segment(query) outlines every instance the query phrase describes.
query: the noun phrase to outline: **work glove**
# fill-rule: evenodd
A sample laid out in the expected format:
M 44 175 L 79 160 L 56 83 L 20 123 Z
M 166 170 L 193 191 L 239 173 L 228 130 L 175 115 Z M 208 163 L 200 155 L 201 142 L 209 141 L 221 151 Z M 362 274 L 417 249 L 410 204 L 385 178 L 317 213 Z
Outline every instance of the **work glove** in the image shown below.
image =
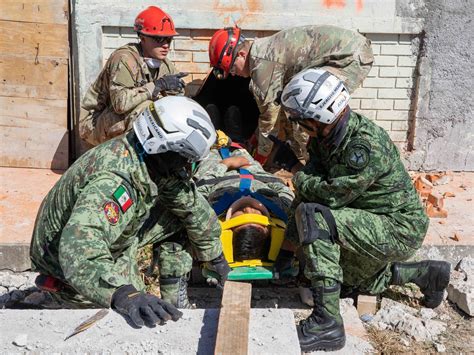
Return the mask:
M 208 275 L 206 280 L 209 285 L 215 286 L 220 289 L 222 289 L 229 273 L 231 270 L 223 254 L 214 259 L 206 263 L 206 267 L 213 275 Z M 218 278 L 213 277 L 214 275 Z
M 276 137 L 272 135 L 269 135 L 269 139 L 277 146 L 277 149 L 273 159 L 274 163 L 279 167 L 291 172 L 292 169 L 299 161 L 295 154 L 292 150 L 288 142 L 284 142 L 280 140 Z
M 136 289 L 133 285 L 126 285 L 117 289 L 112 296 L 112 308 L 120 314 L 124 316 L 128 316 L 132 323 L 136 326 L 140 328 L 145 324 L 149 327 L 153 327 L 156 323 L 163 324 L 169 320 L 177 321 L 182 315 L 182 313 L 172 305 L 151 294 L 138 291 Z
M 274 277 L 277 279 L 283 278 L 284 275 L 286 271 L 288 271 L 292 268 L 292 264 L 294 256 L 294 252 L 282 249 L 280 249 L 278 256 L 274 263 L 273 268 Z
M 185 86 L 185 82 L 182 78 L 189 74 L 184 72 L 180 72 L 175 74 L 166 75 L 160 78 L 155 81 L 155 87 L 153 91 L 153 97 L 157 97 L 161 91 L 179 91 L 183 90 Z

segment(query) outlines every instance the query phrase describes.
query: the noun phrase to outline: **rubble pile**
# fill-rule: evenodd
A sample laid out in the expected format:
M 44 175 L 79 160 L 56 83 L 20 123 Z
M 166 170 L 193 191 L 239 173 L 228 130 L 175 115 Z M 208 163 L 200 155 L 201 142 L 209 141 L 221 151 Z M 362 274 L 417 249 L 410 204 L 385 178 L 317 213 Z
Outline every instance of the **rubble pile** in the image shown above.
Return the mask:
M 417 341 L 429 341 L 436 342 L 441 334 L 446 330 L 447 324 L 442 321 L 434 319 L 437 315 L 436 311 L 431 309 L 423 308 L 419 310 L 390 299 L 384 298 L 381 303 L 380 309 L 370 322 L 370 324 L 381 330 L 390 330 L 407 335 Z
M 447 289 L 448 293 L 448 299 L 455 304 L 464 312 L 470 316 L 474 316 L 474 257 L 466 257 L 460 261 L 451 274 L 450 284 L 449 284 Z
M 432 218 L 445 218 L 448 216 L 448 212 L 444 205 L 444 198 L 455 197 L 454 193 L 446 192 L 443 195 L 432 190 L 434 186 L 448 184 L 451 178 L 449 174 L 445 172 L 441 173 L 429 174 L 413 174 L 412 179 L 415 187 L 421 198 L 426 210 L 427 215 Z

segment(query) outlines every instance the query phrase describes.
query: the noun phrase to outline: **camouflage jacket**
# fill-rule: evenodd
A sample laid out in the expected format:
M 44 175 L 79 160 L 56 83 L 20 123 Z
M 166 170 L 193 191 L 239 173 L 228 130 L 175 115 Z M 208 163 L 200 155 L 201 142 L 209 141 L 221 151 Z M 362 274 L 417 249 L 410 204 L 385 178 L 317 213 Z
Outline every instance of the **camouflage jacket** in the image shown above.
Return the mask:
M 227 167 L 221 163 L 222 158 L 218 149 L 211 149 L 210 155 L 204 160 L 200 162 L 194 176 L 198 189 L 209 202 L 212 206 L 226 193 L 234 194 L 239 191 L 240 177 L 238 170 L 227 170 Z M 287 213 L 295 194 L 284 184 L 282 180 L 264 170 L 258 162 L 253 159 L 245 149 L 236 149 L 231 152 L 231 156 L 243 156 L 251 162 L 250 166 L 245 168 L 255 177 L 251 182 L 250 191 L 258 193 L 276 204 Z
M 256 39 L 251 47 L 249 55 L 250 74 L 251 78 L 250 89 L 253 93 L 260 111 L 259 124 L 259 153 L 265 156 L 269 154 L 273 145 L 268 138 L 269 133 L 278 133 L 273 131 L 275 127 L 279 108 L 274 102 L 285 86 L 295 74 L 305 69 L 317 67 L 323 68 L 331 72 L 344 81 L 349 91 L 352 92 L 359 87 L 371 68 L 373 57 L 370 41 L 359 33 L 334 26 L 306 26 L 287 29 L 265 38 Z
M 100 305 L 109 306 L 112 294 L 119 287 L 130 282 L 116 270 L 124 270 L 123 263 L 136 264 L 136 260 L 122 260 L 127 251 L 160 241 L 176 232 L 183 225 L 198 258 L 205 261 L 212 260 L 222 252 L 220 241 L 220 229 L 215 213 L 190 180 L 176 177 L 162 178 L 152 181 L 145 164 L 139 157 L 135 149 L 136 139 L 134 133 L 130 133 L 125 136 L 113 139 L 90 150 L 82 156 L 69 168 L 44 199 L 36 220 L 31 247 L 31 256 L 33 269 L 62 280 L 91 301 Z M 153 226 L 148 229 L 142 227 L 149 217 L 151 208 L 156 205 L 164 207 L 165 214 L 173 217 L 166 219 L 167 226 Z
M 387 216 L 401 233 L 400 238 L 410 238 L 410 235 L 418 235 L 426 232 L 428 220 L 412 182 L 400 158 L 398 150 L 391 140 L 386 131 L 365 117 L 352 111 L 349 116 L 345 136 L 337 148 L 332 149 L 320 143 L 314 137 L 310 142 L 309 152 L 310 160 L 303 170 L 295 174 L 293 178 L 297 198 L 294 202 L 316 202 L 327 206 L 332 209 L 340 209 L 345 208 L 362 210 L 381 215 Z
M 107 118 L 109 122 L 104 124 L 111 125 L 119 122 L 122 132 L 131 126 L 123 123 L 138 105 L 146 100 L 153 100 L 160 97 L 153 97 L 153 91 L 155 87 L 154 81 L 163 76 L 177 72 L 172 62 L 165 58 L 158 69 L 150 69 L 145 62 L 139 43 L 131 43 L 117 49 L 113 52 L 96 80 L 90 87 L 82 100 L 79 130 L 81 138 L 93 145 L 99 144 L 114 136 L 101 137 L 95 131 L 100 123 L 95 122 L 102 113 L 108 113 L 117 117 Z M 173 91 L 168 94 L 177 94 Z M 105 131 L 110 127 L 105 127 Z

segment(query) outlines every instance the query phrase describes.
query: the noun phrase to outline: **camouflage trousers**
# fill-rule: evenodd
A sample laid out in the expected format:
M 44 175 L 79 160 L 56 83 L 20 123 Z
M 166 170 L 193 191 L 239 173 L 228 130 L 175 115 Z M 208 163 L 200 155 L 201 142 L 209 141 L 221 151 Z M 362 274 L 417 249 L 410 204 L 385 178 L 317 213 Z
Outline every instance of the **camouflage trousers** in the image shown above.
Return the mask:
M 117 114 L 110 105 L 102 111 L 92 111 L 88 112 L 82 109 L 81 110 L 81 116 L 79 124 L 79 136 L 85 141 L 94 146 L 98 145 L 115 137 L 127 132 L 133 128 L 133 121 L 144 108 L 149 105 L 151 101 L 145 101 L 129 113 L 127 114 Z
M 366 211 L 348 208 L 344 208 L 337 210 L 331 210 L 337 226 L 338 238 L 335 243 L 326 239 L 317 239 L 311 243 L 303 246 L 303 251 L 306 260 L 304 273 L 314 286 L 318 286 L 327 281 L 334 280 L 351 289 L 356 289 L 360 292 L 374 294 L 382 293 L 390 284 L 392 278 L 391 263 L 405 260 L 413 256 L 418 248 L 420 248 L 424 238 L 425 233 L 411 233 L 411 238 L 408 242 L 399 236 L 403 234 L 408 235 L 409 231 L 405 232 L 404 227 L 400 227 L 387 216 L 374 214 Z M 315 213 L 314 217 L 317 224 L 324 230 L 329 231 L 328 224 L 320 213 Z
M 191 271 L 192 263 L 192 257 L 186 249 L 185 250 L 181 232 L 175 236 L 172 236 L 156 244 L 159 249 L 159 259 L 158 257 L 160 279 L 178 278 L 186 276 Z M 139 271 L 137 258 L 138 250 L 136 243 L 135 243 L 125 251 L 122 256 L 115 260 L 115 271 L 138 290 L 145 291 L 145 285 L 142 276 Z M 55 292 L 50 292 L 51 296 L 65 308 L 77 309 L 82 308 L 102 308 L 101 306 L 93 303 L 83 296 L 75 291 L 73 287 L 65 284 L 63 288 Z M 34 269 L 45 275 L 57 275 L 58 273 L 40 260 L 38 261 L 33 260 Z M 179 291 L 179 284 L 171 286 L 167 286 L 165 293 L 162 289 L 162 298 L 169 302 L 177 296 Z

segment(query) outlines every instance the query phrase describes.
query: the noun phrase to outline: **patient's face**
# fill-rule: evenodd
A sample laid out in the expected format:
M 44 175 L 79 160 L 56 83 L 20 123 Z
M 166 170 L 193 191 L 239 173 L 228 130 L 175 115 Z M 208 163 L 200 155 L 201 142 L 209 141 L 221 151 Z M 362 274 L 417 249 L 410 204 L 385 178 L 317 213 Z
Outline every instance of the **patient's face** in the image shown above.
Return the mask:
M 269 217 L 269 212 L 267 208 L 261 203 L 257 200 L 251 197 L 246 196 L 240 199 L 230 206 L 230 218 L 234 218 L 244 214 L 251 214 L 264 215 Z M 240 226 L 233 228 L 233 231 L 236 232 L 243 228 L 247 226 L 252 226 L 262 231 L 262 233 L 267 234 L 269 233 L 269 227 L 258 224 L 252 223 L 247 223 Z

